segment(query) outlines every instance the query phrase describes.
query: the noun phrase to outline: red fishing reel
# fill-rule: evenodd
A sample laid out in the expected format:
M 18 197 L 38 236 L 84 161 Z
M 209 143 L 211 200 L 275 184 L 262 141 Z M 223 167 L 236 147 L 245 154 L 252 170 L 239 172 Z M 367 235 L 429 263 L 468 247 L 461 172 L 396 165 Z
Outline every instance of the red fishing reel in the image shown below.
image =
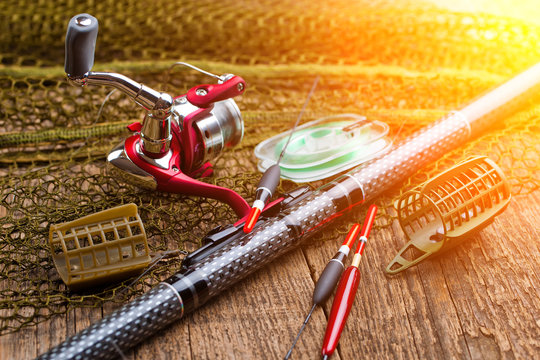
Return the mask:
M 108 85 L 121 90 L 147 111 L 143 121 L 134 123 L 127 127 L 134 133 L 111 151 L 107 159 L 113 172 L 120 177 L 143 188 L 213 198 L 229 204 L 241 219 L 249 213 L 250 207 L 242 197 L 232 190 L 195 180 L 212 174 L 212 166 L 209 161 L 220 153 L 224 147 L 234 145 L 240 142 L 243 136 L 243 122 L 240 111 L 232 98 L 244 92 L 247 83 L 240 77 L 231 74 L 219 76 L 208 73 L 188 64 L 179 63 L 217 78 L 219 83 L 199 85 L 190 89 L 186 94 L 174 98 L 169 94 L 156 91 L 121 74 L 90 71 L 93 65 L 98 28 L 98 20 L 89 14 L 78 14 L 70 20 L 66 36 L 66 48 L 65 69 L 69 82 L 80 87 L 89 84 Z

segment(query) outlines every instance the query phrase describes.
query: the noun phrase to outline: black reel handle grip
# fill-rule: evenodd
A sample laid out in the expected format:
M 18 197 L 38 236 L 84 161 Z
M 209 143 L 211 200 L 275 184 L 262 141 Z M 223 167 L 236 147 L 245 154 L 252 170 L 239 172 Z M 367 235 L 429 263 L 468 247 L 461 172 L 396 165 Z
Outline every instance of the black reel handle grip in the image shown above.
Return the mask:
M 72 77 L 80 77 L 92 69 L 94 61 L 95 46 L 98 32 L 98 19 L 88 14 L 84 13 L 74 16 L 69 22 L 66 35 L 65 46 L 65 72 Z

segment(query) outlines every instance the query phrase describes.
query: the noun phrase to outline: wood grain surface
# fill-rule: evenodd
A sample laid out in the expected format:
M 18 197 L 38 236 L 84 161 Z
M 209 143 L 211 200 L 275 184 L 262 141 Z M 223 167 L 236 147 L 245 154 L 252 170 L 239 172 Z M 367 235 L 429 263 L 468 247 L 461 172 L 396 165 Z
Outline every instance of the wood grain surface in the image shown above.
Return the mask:
M 493 223 L 465 243 L 445 254 L 424 262 L 394 277 L 387 277 L 383 270 L 406 240 L 396 221 L 391 227 L 372 232 L 360 267 L 362 278 L 357 296 L 334 359 L 532 359 L 540 355 L 540 298 L 539 277 L 540 257 L 540 191 L 524 196 L 515 197 L 506 211 L 495 219 Z M 285 355 L 311 304 L 311 294 L 315 283 L 326 263 L 339 246 L 341 239 L 334 241 L 314 242 L 288 253 L 209 302 L 199 310 L 160 332 L 125 355 L 127 359 L 280 359 Z M 0 337 L 0 355 L 2 359 L 31 359 L 112 311 L 112 304 L 100 309 L 76 309 L 42 324 Z M 318 307 L 293 353 L 292 359 L 318 359 L 331 301 L 323 309 Z M 350 218 L 351 223 L 362 220 Z

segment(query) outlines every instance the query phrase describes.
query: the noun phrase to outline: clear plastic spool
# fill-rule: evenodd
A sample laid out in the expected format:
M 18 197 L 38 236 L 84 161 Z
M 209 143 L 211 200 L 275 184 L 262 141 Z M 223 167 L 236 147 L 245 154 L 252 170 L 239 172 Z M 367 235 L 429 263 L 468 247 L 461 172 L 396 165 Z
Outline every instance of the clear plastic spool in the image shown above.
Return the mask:
M 298 182 L 308 182 L 326 178 L 365 162 L 379 155 L 390 148 L 391 142 L 386 136 L 389 131 L 388 125 L 379 121 L 369 121 L 366 117 L 355 114 L 343 114 L 327 117 L 298 126 L 295 131 L 280 163 L 282 178 L 288 179 Z M 258 169 L 263 172 L 270 166 L 276 163 L 290 134 L 290 130 L 265 140 L 255 147 L 255 154 L 259 160 Z

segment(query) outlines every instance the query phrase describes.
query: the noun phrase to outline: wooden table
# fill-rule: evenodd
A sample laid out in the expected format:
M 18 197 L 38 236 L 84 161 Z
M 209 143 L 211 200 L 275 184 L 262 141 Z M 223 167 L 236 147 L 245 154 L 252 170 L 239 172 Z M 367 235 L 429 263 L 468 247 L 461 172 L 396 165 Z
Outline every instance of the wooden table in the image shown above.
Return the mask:
M 464 244 L 442 256 L 429 260 L 394 277 L 386 277 L 383 269 L 404 243 L 405 237 L 396 221 L 391 227 L 372 232 L 360 268 L 362 275 L 359 291 L 334 359 L 515 359 L 531 359 L 540 355 L 540 295 L 539 278 L 540 258 L 540 191 L 514 198 L 507 210 L 490 225 Z M 342 239 L 333 241 L 315 242 L 294 250 L 212 300 L 196 312 L 167 328 L 126 354 L 128 359 L 279 359 L 285 355 L 310 306 L 313 287 L 327 260 L 334 254 Z M 5 359 L 31 359 L 114 310 L 110 304 L 103 308 L 77 309 L 34 327 L 26 327 L 18 333 L 0 336 L 0 358 Z M 317 308 L 293 354 L 293 359 L 318 359 L 331 302 L 323 308 Z

